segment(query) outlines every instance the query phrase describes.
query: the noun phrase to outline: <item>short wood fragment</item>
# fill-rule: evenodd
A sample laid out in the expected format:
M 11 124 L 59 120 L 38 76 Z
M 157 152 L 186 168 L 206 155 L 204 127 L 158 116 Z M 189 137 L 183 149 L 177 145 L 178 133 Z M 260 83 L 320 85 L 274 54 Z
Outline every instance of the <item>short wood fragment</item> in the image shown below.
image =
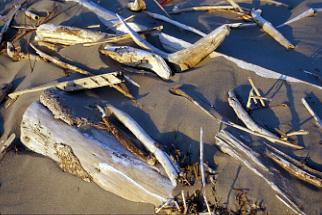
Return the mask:
M 11 42 L 7 42 L 7 55 L 14 61 L 19 61 L 28 59 L 29 60 L 35 61 L 39 61 L 42 59 L 38 56 L 33 54 L 28 53 L 24 53 L 20 51 L 15 47 L 13 45 Z
M 35 21 L 38 21 L 40 18 L 40 16 L 29 10 L 24 10 L 24 12 L 25 16 Z
M 11 83 L 8 83 L 0 85 L 0 105 L 2 102 L 7 96 L 12 87 L 12 84 Z
M 0 45 L 3 41 L 3 37 L 4 35 L 8 30 L 16 14 L 19 10 L 21 8 L 21 4 L 17 5 L 16 5 L 14 9 L 11 13 L 4 25 L 2 27 L 0 31 Z
M 314 119 L 316 121 L 316 125 L 320 128 L 322 128 L 322 121 L 321 119 L 314 111 L 306 100 L 307 99 L 303 98 L 301 100 L 303 104 L 309 113 Z
M 287 25 L 291 25 L 290 24 L 298 21 L 304 18 L 309 17 L 315 16 L 317 12 L 317 10 L 313 8 L 310 8 L 300 14 L 289 20 L 282 24 L 276 27 L 279 28 Z
M 296 47 L 288 41 L 270 22 L 264 19 L 261 15 L 261 11 L 259 10 L 252 9 L 251 11 L 251 15 L 253 19 L 263 30 L 264 31 L 275 40 L 283 46 L 288 49 L 293 49 Z
M 15 133 L 12 133 L 4 142 L 0 142 L 0 159 L 2 158 L 6 151 L 11 145 L 15 139 L 16 137 Z
M 256 96 L 261 97 L 262 97 L 259 91 L 255 85 L 252 79 L 249 77 L 248 80 L 252 88 L 252 89 Z M 265 107 L 265 103 L 263 99 L 259 99 L 260 103 L 261 103 L 262 107 Z

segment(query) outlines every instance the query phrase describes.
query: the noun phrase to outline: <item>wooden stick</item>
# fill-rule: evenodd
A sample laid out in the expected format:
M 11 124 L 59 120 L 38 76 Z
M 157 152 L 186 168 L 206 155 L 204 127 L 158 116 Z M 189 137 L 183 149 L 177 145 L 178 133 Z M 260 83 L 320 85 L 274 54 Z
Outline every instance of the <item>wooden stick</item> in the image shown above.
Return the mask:
M 228 3 L 236 10 L 242 13 L 244 12 L 242 8 L 233 0 L 227 0 Z
M 145 10 L 146 9 L 146 5 L 144 0 L 134 0 L 133 2 L 129 2 L 128 5 L 129 10 L 136 12 Z
M 53 63 L 59 67 L 73 71 L 79 73 L 83 75 L 90 75 L 91 73 L 76 66 L 68 63 L 64 62 L 57 58 L 49 55 L 35 47 L 36 46 L 31 43 L 30 42 L 30 46 L 35 50 L 38 55 L 44 59 L 49 61 Z
M 39 61 L 42 59 L 39 56 L 32 54 L 29 53 L 27 54 L 17 50 L 13 45 L 11 42 L 7 42 L 7 55 L 14 61 L 19 61 L 27 59 L 35 61 Z
M 143 50 L 126 46 L 106 46 L 102 49 L 100 49 L 100 53 L 101 53 L 110 57 L 120 63 L 130 66 L 149 69 L 156 73 L 157 75 L 163 79 L 168 80 L 170 80 L 169 79 L 171 75 L 171 71 L 169 67 L 162 57 L 156 54 Z
M 251 108 L 251 101 L 253 100 L 256 105 L 257 101 L 256 99 L 252 99 L 253 95 L 253 90 L 252 88 L 249 92 L 249 93 L 246 106 L 247 110 L 250 110 Z
M 145 13 L 150 16 L 156 19 L 166 22 L 183 29 L 194 33 L 202 37 L 204 37 L 208 35 L 204 33 L 195 28 L 181 23 L 159 14 L 153 13 L 146 11 Z
M 213 6 L 198 6 L 186 8 L 182 8 L 174 7 L 171 13 L 174 14 L 185 12 L 196 11 L 202 11 L 219 10 L 234 10 L 234 7 L 229 5 L 230 6 L 215 6 L 211 5 Z
M 278 28 L 291 24 L 291 23 L 296 22 L 304 18 L 308 17 L 315 16 L 317 12 L 314 8 L 310 8 L 300 14 L 291 19 L 276 27 L 277 28 Z
M 200 160 L 199 167 L 201 178 L 202 185 L 202 189 L 203 197 L 207 207 L 208 213 L 210 215 L 212 214 L 211 211 L 207 198 L 206 193 L 206 189 L 205 191 L 206 186 L 206 182 L 204 168 L 204 163 L 203 159 L 204 155 L 203 135 L 203 130 L 201 126 L 200 131 Z
M 258 2 L 263 3 L 261 2 L 271 4 L 278 6 L 290 7 L 286 4 L 278 1 L 272 0 L 261 0 Z M 251 3 L 254 1 L 250 0 L 235 0 L 236 3 Z M 224 4 L 228 1 L 227 0 L 223 0 L 223 1 L 216 2 L 215 5 Z
M 290 132 L 285 135 L 288 137 L 295 136 L 299 136 L 308 135 L 309 133 L 309 131 L 303 130 L 300 130 L 296 131 Z
M 316 122 L 316 125 L 320 128 L 322 128 L 322 121 L 321 119 L 314 111 L 306 100 L 307 99 L 303 98 L 301 100 L 304 106 L 312 117 L 313 117 Z
M 40 16 L 36 14 L 35 13 L 30 11 L 31 10 L 24 10 L 24 12 L 25 16 L 35 21 L 38 21 L 40 18 Z
M 12 84 L 10 83 L 7 83 L 0 85 L 0 104 L 1 104 L 3 100 L 4 100 L 11 89 L 12 88 Z
M 143 129 L 133 118 L 126 113 L 118 109 L 111 105 L 108 105 L 107 108 L 118 120 L 124 124 L 124 126 L 128 128 L 146 148 L 149 151 L 154 155 L 160 164 L 161 164 L 173 185 L 174 186 L 176 186 L 177 182 L 176 180 L 178 176 L 178 173 L 174 163 L 170 160 L 168 155 L 157 147 L 155 142 Z
M 0 44 L 2 43 L 4 34 L 7 32 L 11 24 L 11 23 L 19 9 L 21 8 L 21 4 L 17 5 L 16 4 L 15 8 L 12 13 L 9 17 L 7 21 L 5 23 L 1 29 L 0 34 Z
M 248 80 L 253 90 L 258 97 L 261 97 L 261 95 L 259 91 L 255 85 L 253 81 L 249 76 L 248 79 Z M 265 103 L 263 99 L 259 99 L 260 103 L 261 103 L 262 107 L 265 107 Z
M 275 40 L 283 46 L 288 49 L 293 49 L 296 47 L 288 41 L 280 32 L 276 30 L 274 26 L 268 21 L 264 19 L 261 15 L 261 11 L 259 10 L 252 9 L 251 12 L 252 17 L 253 19 L 263 30 L 264 31 Z
M 15 133 L 12 133 L 4 142 L 0 142 L 0 159 L 2 158 L 5 152 L 10 146 L 12 144 L 16 137 Z
M 153 0 L 158 7 L 170 18 L 171 18 L 171 17 L 161 4 L 157 1 L 159 0 Z

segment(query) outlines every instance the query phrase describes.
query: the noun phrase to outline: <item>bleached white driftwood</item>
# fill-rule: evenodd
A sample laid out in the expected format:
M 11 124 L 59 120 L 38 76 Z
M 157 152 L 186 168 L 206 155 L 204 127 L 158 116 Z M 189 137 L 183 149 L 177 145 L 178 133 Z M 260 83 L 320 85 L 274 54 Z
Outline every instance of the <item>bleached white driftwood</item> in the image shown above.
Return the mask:
M 240 12 L 244 12 L 242 8 L 234 1 L 236 0 L 226 0 L 235 10 Z
M 278 199 L 295 213 L 298 214 L 305 214 L 278 186 L 274 183 L 271 177 L 271 173 L 266 173 L 264 172 L 246 158 L 248 157 L 243 154 L 243 152 L 239 151 L 238 148 L 233 148 L 232 145 L 236 145 L 235 143 L 231 143 L 239 140 L 236 138 L 227 138 L 228 131 L 221 130 L 216 136 L 216 144 L 222 152 L 223 152 L 229 155 L 242 163 L 249 169 L 261 178 L 274 190 L 276 194 L 275 195 Z M 230 136 L 233 137 L 232 133 Z M 264 165 L 263 162 L 262 165 Z
M 133 1 L 128 3 L 128 8 L 132 11 L 136 12 L 141 11 L 146 9 L 146 5 L 144 0 L 135 0 Z
M 166 80 L 168 80 L 169 79 L 171 75 L 171 71 L 169 67 L 163 59 L 163 58 L 156 54 L 143 50 L 126 46 L 105 46 L 104 48 L 100 50 L 101 53 L 110 57 L 114 60 L 126 65 L 135 67 L 144 68 L 148 69 L 154 72 L 160 77 Z
M 21 8 L 21 4 L 17 5 L 15 5 L 15 7 L 9 16 L 6 22 L 5 23 L 2 27 L 0 31 L 0 44 L 2 43 L 4 34 L 7 32 L 11 24 L 11 23 L 19 9 Z
M 26 111 L 23 116 L 21 126 L 21 141 L 26 147 L 35 152 L 49 157 L 58 163 L 63 170 L 79 177 L 87 181 L 92 181 L 99 185 L 103 189 L 113 193 L 131 201 L 152 203 L 157 206 L 167 201 L 167 199 L 172 197 L 171 193 L 174 188 L 169 179 L 161 175 L 147 164 L 138 159 L 117 142 L 114 137 L 100 130 L 93 128 L 82 129 L 68 125 L 61 121 L 55 120 L 50 112 L 38 102 L 34 102 Z
M 288 49 L 293 49 L 296 47 L 288 41 L 270 22 L 264 19 L 261 15 L 261 10 L 257 10 L 253 9 L 251 11 L 251 15 L 253 19 L 263 30 L 264 31 L 275 40 L 283 46 Z
M 319 188 L 322 188 L 322 179 L 315 176 L 298 167 L 292 163 L 275 153 L 271 151 L 267 151 L 266 154 L 266 156 L 276 163 L 282 168 L 292 175 L 301 180 L 311 184 Z
M 170 18 L 170 16 L 163 6 L 160 4 L 158 0 L 153 0 L 156 5 Z
M 309 17 L 315 16 L 318 13 L 316 12 L 322 11 L 322 8 L 310 8 L 300 14 L 289 20 L 278 26 L 276 27 L 279 28 L 285 26 L 298 21 L 304 18 Z
M 40 16 L 29 10 L 24 10 L 24 12 L 25 16 L 35 21 L 39 20 L 40 18 Z
M 171 13 L 175 14 L 178 13 L 194 11 L 212 11 L 219 10 L 217 11 L 226 10 L 234 10 L 234 7 L 230 5 L 226 5 L 220 6 L 208 5 L 210 6 L 197 6 L 186 8 L 182 8 L 174 7 Z
M 38 41 L 50 42 L 51 43 L 67 45 L 74 45 L 84 43 L 97 42 L 104 39 L 112 35 L 110 35 L 102 32 L 79 28 L 75 27 L 59 25 L 49 24 L 43 24 L 38 27 L 37 27 L 35 40 Z
M 157 147 L 156 144 L 155 140 L 152 139 L 135 120 L 130 116 L 126 113 L 115 107 L 111 105 L 108 105 L 107 108 L 118 120 L 124 124 L 124 126 L 128 128 L 146 148 L 149 151 L 155 156 L 158 161 L 162 166 L 167 174 L 173 185 L 176 186 L 177 183 L 178 171 L 175 164 L 172 162 L 168 155 Z
M 204 36 L 208 35 L 195 28 L 190 26 L 186 25 L 174 20 L 162 15 L 154 13 L 147 11 L 145 13 L 154 18 L 155 19 L 157 19 L 166 22 L 183 29 L 194 33 L 202 37 L 206 37 Z
M 301 100 L 303 104 L 307 110 L 314 119 L 315 120 L 318 127 L 322 128 L 322 120 L 314 111 L 308 103 L 305 98 L 302 98 Z
M 113 87 L 115 85 L 122 83 L 122 80 L 117 77 L 117 73 L 107 73 L 109 74 L 105 74 L 88 77 L 69 81 L 66 81 L 58 83 L 53 83 L 29 89 L 16 91 L 12 93 L 9 94 L 8 97 L 14 100 L 15 100 L 21 95 L 29 93 L 37 92 L 52 88 L 57 88 L 61 90 L 69 92 L 72 91 L 82 90 L 87 89 L 91 89 L 101 87 L 109 86 Z
M 15 133 L 12 133 L 5 141 L 1 141 L 0 144 L 0 159 L 2 158 L 6 151 L 10 146 L 13 142 L 16 137 Z
M 246 70 L 250 71 L 261 77 L 282 80 L 290 82 L 301 83 L 320 89 L 322 89 L 322 86 L 315 84 L 296 78 L 290 76 L 284 75 L 275 71 L 262 67 L 258 65 L 247 62 L 237 58 L 235 58 L 215 51 L 209 54 L 210 59 L 211 58 L 215 58 L 222 57 L 229 61 L 233 62 L 235 64 L 239 67 Z M 164 33 L 160 33 L 159 35 L 158 33 L 159 39 L 164 49 L 170 52 L 174 52 L 187 48 L 192 45 L 192 44 L 183 40 Z
M 12 84 L 10 83 L 4 83 L 6 84 L 1 84 L 0 87 L 0 104 L 1 104 L 3 100 L 4 100 L 11 89 L 12 88 Z
M 74 72 L 76 72 L 85 75 L 90 75 L 91 73 L 74 65 L 70 64 L 59 59 L 44 52 L 39 49 L 34 45 L 32 43 L 28 44 L 34 49 L 39 56 L 45 60 L 49 61 L 58 66 L 59 67 L 70 70 Z
M 284 3 L 278 1 L 272 0 L 260 0 L 259 3 L 263 3 L 272 4 L 277 6 L 281 6 L 288 7 L 288 5 Z M 254 1 L 252 0 L 235 0 L 236 3 L 251 3 Z M 214 3 L 215 5 L 226 4 L 227 0 L 223 0 L 223 1 L 216 2 Z

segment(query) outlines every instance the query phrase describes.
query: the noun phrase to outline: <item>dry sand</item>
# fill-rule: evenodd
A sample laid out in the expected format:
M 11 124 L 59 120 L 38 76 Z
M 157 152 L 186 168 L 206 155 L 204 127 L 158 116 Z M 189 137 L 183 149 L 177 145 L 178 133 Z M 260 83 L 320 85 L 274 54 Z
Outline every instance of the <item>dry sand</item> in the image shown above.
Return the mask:
M 134 80 L 142 86 L 138 89 L 132 86 L 130 89 L 138 100 L 139 105 L 135 105 L 111 89 L 104 88 L 75 94 L 71 99 L 77 111 L 76 99 L 85 106 L 89 104 L 85 97 L 95 97 L 101 99 L 102 104 L 110 102 L 131 114 L 148 133 L 161 144 L 174 145 L 184 152 L 191 148 L 191 160 L 197 162 L 199 150 L 199 128 L 204 127 L 206 160 L 218 172 L 217 195 L 222 203 L 227 203 L 231 209 L 236 207 L 234 198 L 237 193 L 232 188 L 248 188 L 248 196 L 253 200 L 264 200 L 269 214 L 287 214 L 291 213 L 275 196 L 270 187 L 237 161 L 219 151 L 214 144 L 214 137 L 219 129 L 219 125 L 185 99 L 171 95 L 168 91 L 170 87 L 183 84 L 188 92 L 196 96 L 205 104 L 211 104 L 224 118 L 240 123 L 227 102 L 227 91 L 233 87 L 245 105 L 249 86 L 247 77 L 251 77 L 266 97 L 273 98 L 272 104 L 288 103 L 288 108 L 265 109 L 254 111 L 252 115 L 260 124 L 269 128 L 278 127 L 287 130 L 305 129 L 310 131 L 310 135 L 298 138 L 297 142 L 306 148 L 300 151 L 286 150 L 287 153 L 298 159 L 303 159 L 309 154 L 308 165 L 322 172 L 322 155 L 321 131 L 314 124 L 301 102 L 301 97 L 313 94 L 316 101 L 322 101 L 322 91 L 304 84 L 283 82 L 278 80 L 261 78 L 249 71 L 241 69 L 222 57 L 214 59 L 206 59 L 197 68 L 176 75 L 166 82 L 152 76 L 130 75 Z M 61 171 L 53 161 L 29 151 L 23 147 L 17 137 L 15 144 L 18 148 L 17 152 L 13 149 L 7 153 L 0 163 L 0 213 L 153 213 L 153 206 L 124 200 L 101 189 L 93 183 L 88 183 Z M 252 28 L 233 30 L 230 35 L 219 48 L 219 52 L 251 62 L 285 75 L 289 75 L 321 86 L 321 81 L 303 73 L 303 69 L 322 75 L 322 34 L 321 30 L 322 14 L 308 18 L 291 25 L 281 28 L 281 32 L 297 46 L 295 50 L 287 51 L 257 28 Z M 31 70 L 29 61 L 13 62 L 5 56 L 0 56 L 0 84 L 13 81 L 15 90 L 28 88 L 64 78 L 65 72 L 49 63 L 41 62 L 30 62 L 35 67 Z M 322 214 L 322 191 L 301 182 L 280 169 L 263 157 L 265 163 L 281 173 L 275 180 L 295 202 L 302 207 L 307 214 Z M 98 46 L 90 48 L 75 46 L 63 49 L 59 53 L 71 58 L 90 69 L 100 73 L 114 70 L 119 67 L 117 63 L 98 53 Z M 22 95 L 8 110 L 1 106 L 1 132 L 4 138 L 14 131 L 19 137 L 19 127 L 22 115 L 27 107 L 38 98 L 39 94 Z M 290 9 L 262 4 L 263 16 L 277 25 L 311 7 L 322 7 L 318 0 L 312 1 L 289 0 L 284 2 L 294 7 Z M 231 15 L 228 19 L 216 14 L 210 14 L 203 12 L 194 12 L 172 16 L 177 20 L 195 27 L 207 33 L 221 24 L 235 21 Z M 52 23 L 83 27 L 101 22 L 94 14 L 79 6 L 74 6 L 51 21 Z M 101 1 L 101 5 L 126 17 L 131 14 L 126 8 L 127 1 Z M 191 42 L 196 41 L 199 37 L 165 24 L 165 32 Z M 56 3 L 46 0 L 41 0 L 31 7 L 37 10 L 42 11 L 52 8 L 55 3 L 66 9 L 74 3 Z M 147 26 L 160 23 L 139 13 L 134 20 Z M 194 1 L 177 1 L 169 4 L 169 8 L 178 3 L 182 6 L 195 5 Z M 260 147 L 260 142 L 248 135 L 242 135 L 255 147 Z M 148 10 L 155 12 L 162 13 L 154 4 L 148 3 Z M 321 103 L 317 102 L 315 107 L 322 117 Z M 201 5 L 211 4 L 213 0 L 197 1 Z M 23 17 L 18 17 L 17 22 L 24 23 Z M 241 4 L 250 8 L 253 4 Z

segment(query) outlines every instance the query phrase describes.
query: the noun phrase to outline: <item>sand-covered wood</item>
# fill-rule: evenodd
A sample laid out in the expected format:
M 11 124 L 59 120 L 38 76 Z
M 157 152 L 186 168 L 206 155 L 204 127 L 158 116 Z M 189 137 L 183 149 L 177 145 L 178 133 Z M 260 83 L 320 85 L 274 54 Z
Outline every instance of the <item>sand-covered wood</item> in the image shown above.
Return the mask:
M 109 135 L 105 132 L 93 128 L 87 129 L 82 129 L 67 125 L 63 122 L 54 119 L 51 113 L 43 106 L 35 101 L 27 110 L 24 115 L 21 125 L 21 140 L 23 144 L 31 150 L 55 160 L 63 170 L 82 178 L 87 181 L 93 181 L 102 188 L 126 199 L 138 202 L 146 202 L 158 206 L 170 198 L 173 187 L 168 179 L 157 172 L 148 165 L 135 157 L 116 141 L 114 137 Z
M 99 52 L 110 57 L 114 60 L 126 65 L 135 67 L 148 69 L 154 72 L 163 79 L 168 80 L 171 75 L 171 71 L 169 67 L 162 57 L 156 54 L 143 50 L 135 48 L 128 46 L 105 46 L 102 50 L 101 48 Z

